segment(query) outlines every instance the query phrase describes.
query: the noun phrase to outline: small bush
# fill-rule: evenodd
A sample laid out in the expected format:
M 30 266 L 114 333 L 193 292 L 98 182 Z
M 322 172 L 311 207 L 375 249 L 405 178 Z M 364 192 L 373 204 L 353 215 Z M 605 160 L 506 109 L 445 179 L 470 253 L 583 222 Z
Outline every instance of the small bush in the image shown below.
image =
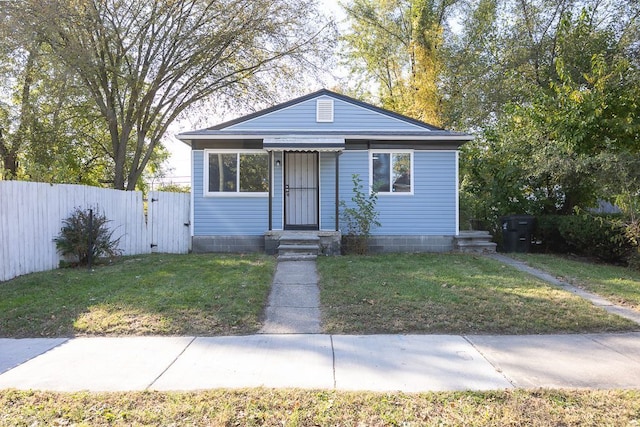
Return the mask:
M 347 234 L 343 236 L 342 241 L 343 252 L 347 253 L 364 254 L 368 253 L 368 242 L 370 234 L 372 228 L 381 225 L 377 219 L 379 214 L 376 210 L 377 192 L 373 191 L 367 194 L 364 189 L 362 182 L 358 174 L 352 174 L 353 187 L 352 206 L 348 206 L 344 201 L 340 201 L 341 213 L 341 218 L 346 228 Z
M 626 226 L 621 216 L 613 215 L 596 215 L 583 213 L 569 216 L 544 216 L 538 217 L 538 224 L 535 235 L 536 240 L 540 242 L 540 247 L 543 251 L 559 253 L 573 252 L 579 255 L 598 258 L 604 261 L 617 263 L 627 262 L 634 249 L 633 242 L 627 237 Z
M 90 253 L 92 259 L 97 259 L 101 257 L 115 257 L 120 255 L 120 251 L 118 248 L 120 238 L 113 238 L 114 230 L 110 230 L 107 225 L 109 221 L 104 214 L 99 213 L 97 209 L 93 210 L 91 221 L 90 220 L 90 209 L 83 210 L 77 207 L 69 218 L 63 219 L 63 226 L 58 236 L 54 239 L 58 251 L 64 256 L 70 256 L 74 258 L 78 265 L 87 265 Z

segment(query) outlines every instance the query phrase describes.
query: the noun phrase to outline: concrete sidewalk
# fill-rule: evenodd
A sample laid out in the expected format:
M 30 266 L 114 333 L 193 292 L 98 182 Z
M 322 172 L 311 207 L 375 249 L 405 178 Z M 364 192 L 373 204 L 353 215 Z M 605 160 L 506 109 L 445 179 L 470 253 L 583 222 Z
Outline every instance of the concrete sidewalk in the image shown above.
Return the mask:
M 259 335 L 232 337 L 141 337 L 54 339 L 0 339 L 0 388 L 33 389 L 67 391 L 193 390 L 214 388 L 269 387 L 295 387 L 313 389 L 396 391 L 488 390 L 518 387 L 581 388 L 640 388 L 640 333 L 610 334 L 526 336 L 461 336 L 405 335 L 342 336 L 313 334 L 303 335 Z

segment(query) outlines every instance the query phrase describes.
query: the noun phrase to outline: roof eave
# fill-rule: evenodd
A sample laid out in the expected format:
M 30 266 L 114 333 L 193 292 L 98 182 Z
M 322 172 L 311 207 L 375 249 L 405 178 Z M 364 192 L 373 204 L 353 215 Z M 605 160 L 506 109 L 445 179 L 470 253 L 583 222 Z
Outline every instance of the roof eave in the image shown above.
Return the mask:
M 401 141 L 455 141 L 468 142 L 474 139 L 474 135 L 462 134 L 454 134 L 444 135 L 440 134 L 432 135 L 391 134 L 390 135 L 382 134 L 331 134 L 331 137 L 335 137 L 353 140 L 385 140 L 390 141 L 394 140 Z M 253 139 L 263 139 L 275 136 L 270 134 L 195 134 L 183 133 L 175 136 L 176 138 L 190 145 L 192 140 L 230 140 Z M 296 138 L 305 139 L 305 136 L 293 134 L 281 134 L 280 137 L 287 138 Z M 313 137 L 322 137 L 320 133 Z

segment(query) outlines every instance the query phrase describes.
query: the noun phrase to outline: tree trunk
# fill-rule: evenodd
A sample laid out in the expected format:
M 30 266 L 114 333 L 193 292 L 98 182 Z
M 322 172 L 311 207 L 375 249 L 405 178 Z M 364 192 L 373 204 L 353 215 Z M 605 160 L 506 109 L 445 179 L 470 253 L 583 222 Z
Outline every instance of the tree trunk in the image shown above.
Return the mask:
M 18 164 L 17 157 L 17 153 L 5 144 L 5 141 L 3 133 L 3 129 L 0 128 L 0 160 L 2 164 L 2 169 L 0 175 L 1 178 L 5 180 L 12 180 L 16 178 L 17 174 Z

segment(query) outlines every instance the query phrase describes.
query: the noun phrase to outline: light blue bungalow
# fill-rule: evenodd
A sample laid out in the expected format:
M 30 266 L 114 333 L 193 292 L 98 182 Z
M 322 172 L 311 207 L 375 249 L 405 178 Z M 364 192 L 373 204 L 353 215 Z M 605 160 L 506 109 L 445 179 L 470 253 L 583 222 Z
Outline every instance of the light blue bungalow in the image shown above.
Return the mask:
M 352 176 L 357 173 L 364 184 L 378 192 L 377 207 L 381 226 L 373 229 L 370 244 L 371 252 L 440 252 L 453 250 L 459 233 L 458 202 L 458 149 L 463 143 L 472 139 L 470 135 L 447 131 L 328 90 L 322 90 L 210 128 L 182 133 L 177 137 L 192 147 L 192 247 L 195 252 L 237 252 L 260 251 L 276 254 L 283 235 L 302 230 L 320 239 L 320 252 L 339 253 L 340 231 L 340 200 L 350 203 L 353 192 Z

